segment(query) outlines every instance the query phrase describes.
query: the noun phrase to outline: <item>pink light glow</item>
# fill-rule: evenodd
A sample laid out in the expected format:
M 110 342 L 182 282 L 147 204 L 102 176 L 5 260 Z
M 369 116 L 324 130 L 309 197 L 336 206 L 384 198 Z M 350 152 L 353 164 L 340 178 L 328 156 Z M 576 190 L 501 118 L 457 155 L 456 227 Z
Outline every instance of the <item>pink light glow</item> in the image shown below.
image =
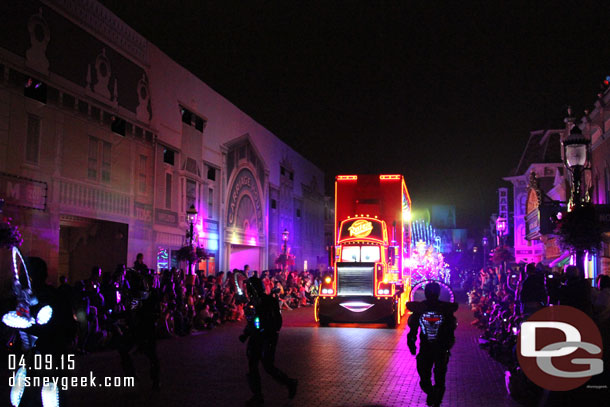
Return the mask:
M 200 238 L 203 237 L 204 237 L 203 224 L 202 220 L 198 220 L 194 225 L 196 232 L 199 236 Z

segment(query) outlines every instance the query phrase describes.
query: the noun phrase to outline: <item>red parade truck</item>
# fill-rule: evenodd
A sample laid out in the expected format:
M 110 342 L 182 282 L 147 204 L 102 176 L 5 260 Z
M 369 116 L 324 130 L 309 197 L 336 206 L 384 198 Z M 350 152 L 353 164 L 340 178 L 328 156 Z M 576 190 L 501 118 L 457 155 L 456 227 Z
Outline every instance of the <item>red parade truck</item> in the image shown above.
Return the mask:
M 381 322 L 396 328 L 405 312 L 410 288 L 409 276 L 405 269 L 411 242 L 411 201 L 402 175 L 338 175 L 335 181 L 335 235 L 331 258 L 331 271 L 323 276 L 315 306 L 315 318 L 322 327 L 332 322 Z

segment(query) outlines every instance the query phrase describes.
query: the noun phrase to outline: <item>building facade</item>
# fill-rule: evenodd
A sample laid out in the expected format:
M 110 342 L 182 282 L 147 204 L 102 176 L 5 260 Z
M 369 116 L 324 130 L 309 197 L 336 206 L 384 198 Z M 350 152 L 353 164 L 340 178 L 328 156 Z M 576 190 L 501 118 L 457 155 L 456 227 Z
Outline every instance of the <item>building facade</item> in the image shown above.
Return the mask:
M 557 172 L 562 170 L 560 139 L 563 130 L 540 130 L 531 132 L 525 149 L 519 163 L 511 176 L 503 178 L 512 183 L 513 189 L 512 193 L 513 199 L 513 217 L 512 232 L 516 263 L 542 262 L 545 258 L 545 244 L 537 239 L 528 239 L 528 234 L 526 226 L 526 217 L 528 213 L 527 203 L 530 190 L 530 179 L 532 173 L 536 174 L 537 181 L 542 193 L 547 194 L 554 188 Z
M 283 249 L 282 231 L 289 231 L 287 247 L 295 257 L 295 268 L 314 267 L 325 259 L 324 238 L 324 175 L 319 169 L 154 46 L 100 4 L 92 0 L 31 0 L 0 4 L 0 13 L 12 16 L 0 28 L 0 196 L 6 200 L 5 214 L 12 217 L 24 236 L 23 253 L 43 257 L 49 265 L 51 283 L 63 274 L 73 281 L 88 277 L 91 266 L 98 265 L 111 272 L 118 263 L 131 263 L 141 251 L 150 269 L 177 266 L 176 251 L 186 244 L 186 210 L 193 205 L 199 214 L 194 224 L 195 243 L 210 253 L 210 258 L 197 266 L 210 272 L 250 266 L 252 270 L 275 268 L 274 261 Z

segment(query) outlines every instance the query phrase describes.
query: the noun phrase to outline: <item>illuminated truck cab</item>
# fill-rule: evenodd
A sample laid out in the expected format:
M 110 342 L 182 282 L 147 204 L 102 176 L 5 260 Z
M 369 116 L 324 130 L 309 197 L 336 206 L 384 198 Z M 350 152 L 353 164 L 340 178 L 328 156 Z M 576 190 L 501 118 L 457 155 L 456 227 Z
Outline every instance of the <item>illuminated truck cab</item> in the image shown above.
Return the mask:
M 407 194 L 405 199 L 406 188 L 401 175 L 391 180 L 385 180 L 378 176 L 368 175 L 345 179 L 337 177 L 336 194 L 336 207 L 342 206 L 346 210 L 362 208 L 370 209 L 373 214 L 365 213 L 353 213 L 346 215 L 340 210 L 336 222 L 336 233 L 332 271 L 323 277 L 315 310 L 316 318 L 322 326 L 332 322 L 382 322 L 394 327 L 399 323 L 404 312 L 407 295 L 403 281 L 402 259 L 404 255 L 405 241 L 410 233 L 409 223 L 403 220 L 403 203 L 408 202 L 410 210 L 410 201 Z M 392 222 L 391 229 L 385 219 Z M 363 183 L 358 185 L 358 177 Z M 404 233 L 406 224 L 408 231 Z

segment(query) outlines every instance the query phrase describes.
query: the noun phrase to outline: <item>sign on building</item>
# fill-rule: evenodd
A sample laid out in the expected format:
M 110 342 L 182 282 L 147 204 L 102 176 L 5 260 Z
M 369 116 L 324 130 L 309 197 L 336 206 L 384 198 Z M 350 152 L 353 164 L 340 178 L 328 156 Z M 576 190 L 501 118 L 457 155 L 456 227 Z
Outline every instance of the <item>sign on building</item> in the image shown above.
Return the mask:
M 13 175 L 4 173 L 0 173 L 0 198 L 4 199 L 6 205 L 41 210 L 45 210 L 46 206 L 47 192 L 47 183 Z
M 508 188 L 500 188 L 498 189 L 499 199 L 499 204 L 498 217 L 501 218 L 508 219 Z

